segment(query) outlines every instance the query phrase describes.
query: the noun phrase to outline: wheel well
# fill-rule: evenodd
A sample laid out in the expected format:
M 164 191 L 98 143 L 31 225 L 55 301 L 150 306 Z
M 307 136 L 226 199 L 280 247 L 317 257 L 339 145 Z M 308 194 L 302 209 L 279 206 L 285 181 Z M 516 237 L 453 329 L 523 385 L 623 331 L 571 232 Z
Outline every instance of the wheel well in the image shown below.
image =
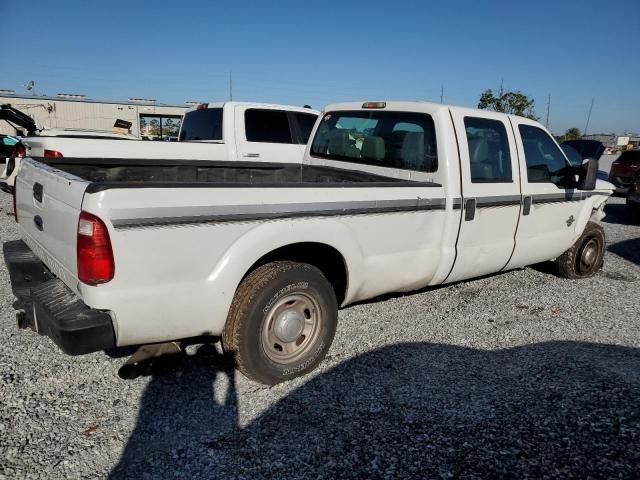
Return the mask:
M 320 243 L 310 242 L 302 242 L 281 247 L 268 253 L 255 262 L 247 272 L 245 276 L 257 268 L 273 261 L 284 260 L 306 263 L 314 266 L 321 270 L 333 287 L 335 292 L 338 305 L 341 305 L 345 298 L 348 279 L 348 274 L 346 264 L 343 257 L 339 251 L 328 245 Z

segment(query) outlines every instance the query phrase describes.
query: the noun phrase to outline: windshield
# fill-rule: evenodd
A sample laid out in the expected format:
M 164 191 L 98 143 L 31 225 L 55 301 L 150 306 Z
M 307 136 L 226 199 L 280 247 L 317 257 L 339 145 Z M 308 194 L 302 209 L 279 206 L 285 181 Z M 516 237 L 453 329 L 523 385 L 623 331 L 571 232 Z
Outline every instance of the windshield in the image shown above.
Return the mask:
M 410 112 L 372 111 L 358 110 L 356 111 L 338 111 L 325 114 L 318 128 L 311 147 L 311 155 L 323 158 L 395 168 L 432 172 L 437 170 L 437 151 L 434 124 L 430 115 Z
M 180 132 L 179 141 L 222 141 L 222 132 L 223 108 L 211 108 L 209 109 L 194 110 L 185 114 Z

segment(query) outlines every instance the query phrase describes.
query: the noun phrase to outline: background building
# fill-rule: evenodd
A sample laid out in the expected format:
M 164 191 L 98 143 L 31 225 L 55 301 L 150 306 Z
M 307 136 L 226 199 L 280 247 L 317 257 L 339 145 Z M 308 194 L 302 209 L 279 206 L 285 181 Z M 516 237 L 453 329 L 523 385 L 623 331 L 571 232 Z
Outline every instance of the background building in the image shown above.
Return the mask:
M 158 103 L 153 99 L 131 98 L 126 101 L 105 101 L 89 99 L 84 95 L 59 93 L 55 96 L 25 95 L 16 94 L 11 90 L 0 90 L 0 104 L 9 104 L 32 117 L 39 128 L 71 128 L 113 131 L 115 120 L 122 120 L 131 123 L 130 133 L 148 139 L 164 139 L 177 136 L 183 114 L 193 104 L 177 105 L 169 105 Z M 20 134 L 6 122 L 0 122 L 0 134 Z
M 589 134 L 582 137 L 583 139 L 596 140 L 602 142 L 604 146 L 614 149 L 627 148 L 638 148 L 640 144 L 640 135 L 632 134 L 626 134 L 622 135 L 614 134 Z

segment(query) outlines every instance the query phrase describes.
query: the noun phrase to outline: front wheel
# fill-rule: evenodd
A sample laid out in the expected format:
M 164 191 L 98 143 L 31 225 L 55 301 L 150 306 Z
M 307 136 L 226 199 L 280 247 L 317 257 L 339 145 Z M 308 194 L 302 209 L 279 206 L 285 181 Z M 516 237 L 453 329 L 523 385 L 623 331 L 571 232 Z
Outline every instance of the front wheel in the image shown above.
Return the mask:
M 249 378 L 265 384 L 273 385 L 302 375 L 314 369 L 325 356 L 333 340 L 337 325 L 337 303 L 334 289 L 321 271 L 312 265 L 287 261 L 278 261 L 261 266 L 249 274 L 241 283 L 236 291 L 222 337 L 223 348 L 234 355 L 238 369 Z
M 599 225 L 593 222 L 588 222 L 586 227 L 583 233 L 571 248 L 558 257 L 555 262 L 558 274 L 564 278 L 577 279 L 586 278 L 594 275 L 602 268 L 604 260 L 605 246 L 605 236 L 603 228 Z

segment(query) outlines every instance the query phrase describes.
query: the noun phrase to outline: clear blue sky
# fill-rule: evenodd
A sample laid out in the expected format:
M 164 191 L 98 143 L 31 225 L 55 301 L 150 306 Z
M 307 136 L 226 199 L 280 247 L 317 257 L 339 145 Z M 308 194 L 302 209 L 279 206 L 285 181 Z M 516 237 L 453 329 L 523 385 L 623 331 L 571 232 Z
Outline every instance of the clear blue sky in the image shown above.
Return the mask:
M 26 81 L 35 80 L 37 93 L 53 94 L 61 92 L 83 93 L 98 99 L 155 98 L 164 103 L 182 103 L 187 100 L 227 100 L 229 71 L 233 71 L 234 99 L 311 105 L 319 109 L 328 103 L 347 100 L 402 99 L 439 101 L 443 85 L 445 102 L 474 107 L 482 90 L 499 87 L 502 78 L 506 89 L 518 89 L 536 99 L 536 112 L 544 123 L 547 95 L 551 94 L 550 129 L 556 133 L 574 126 L 584 129 L 591 98 L 596 97 L 588 132 L 640 131 L 640 1 L 605 1 L 434 1 L 334 1 L 330 0 L 264 1 L 88 1 L 0 0 L 3 38 L 0 87 L 23 92 Z

